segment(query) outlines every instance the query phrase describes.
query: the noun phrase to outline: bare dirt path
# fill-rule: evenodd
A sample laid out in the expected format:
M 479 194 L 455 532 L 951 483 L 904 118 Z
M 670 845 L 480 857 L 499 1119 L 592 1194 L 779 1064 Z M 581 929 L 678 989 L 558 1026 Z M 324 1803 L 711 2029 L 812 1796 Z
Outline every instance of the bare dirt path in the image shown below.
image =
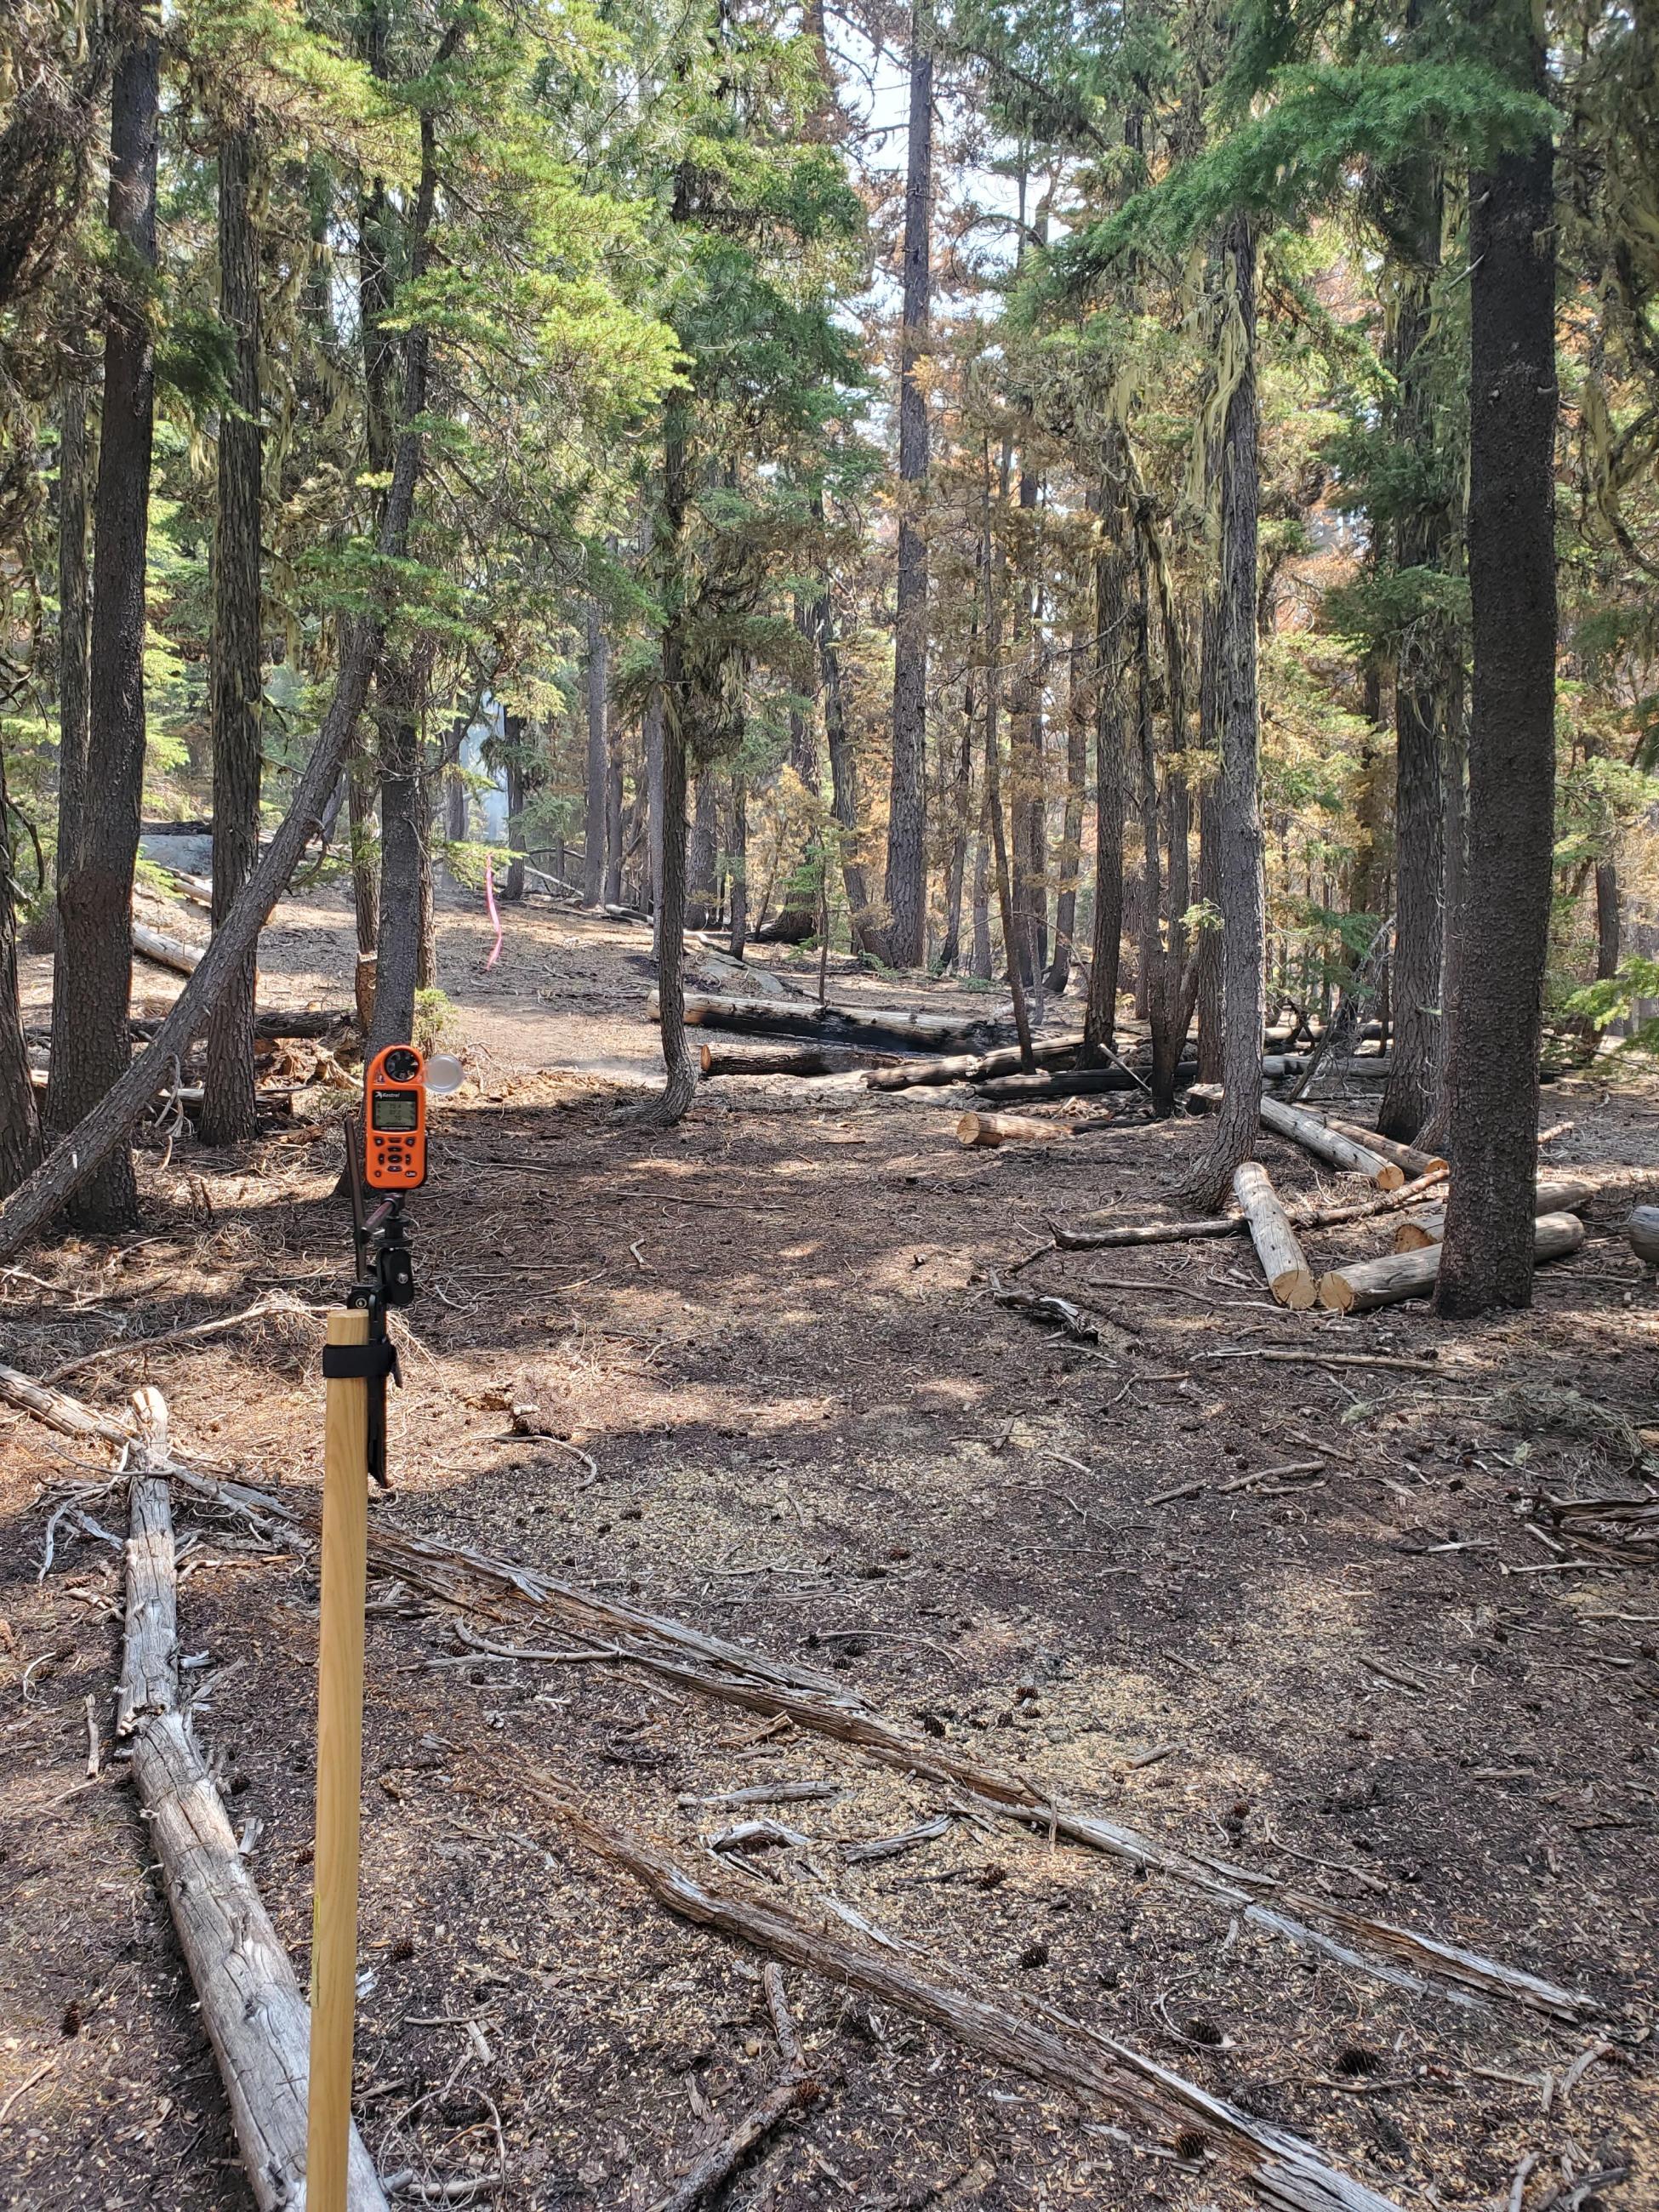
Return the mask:
M 687 1802 L 763 1782 L 829 1782 L 836 1795 L 772 1808 L 798 1836 L 728 1878 L 807 1906 L 828 1898 L 992 1990 L 1091 2023 L 1307 2138 L 1399 2203 L 1479 2207 L 1541 2207 L 1659 2202 L 1646 2074 L 1655 1995 L 1659 1598 L 1650 1568 L 1558 1548 L 1535 1493 L 1641 1493 L 1632 1446 L 1652 1413 L 1659 1311 L 1603 1209 L 1580 1256 L 1541 1275 L 1534 1313 L 1450 1335 L 1414 1308 L 1343 1323 L 1273 1309 L 1243 1242 L 1050 1257 L 1021 1278 L 1088 1304 L 1101 1341 L 1073 1346 L 994 1304 L 982 1275 L 1035 1248 L 1048 1213 L 1152 1212 L 1195 1133 L 1143 1126 L 1036 1151 L 960 1152 L 950 1102 L 753 1082 L 710 1086 L 680 1130 L 647 1135 L 618 1121 L 617 1103 L 653 1070 L 647 932 L 539 908 L 514 914 L 495 969 L 481 914 L 445 911 L 441 963 L 477 1082 L 443 1113 L 416 1235 L 422 1285 L 393 1420 L 398 1494 L 374 1509 L 389 1524 L 507 1554 L 825 1671 L 908 1727 L 1137 1828 L 1594 1992 L 1607 2034 L 1401 1994 L 1272 1939 L 1164 1878 L 968 1817 L 945 1791 L 628 1672 L 481 1653 L 444 1613 L 385 1589 L 370 1628 L 359 2117 L 381 2164 L 527 2207 L 648 2207 L 776 2076 L 757 1959 L 677 1921 L 570 1840 L 534 1785 L 539 1775 L 720 1875 L 706 1844 L 738 1814 Z M 58 1528 L 52 1571 L 38 1581 L 48 1515 L 77 1468 L 38 1427 L 0 1414 L 0 2201 L 12 2207 L 246 2206 L 217 2087 L 106 1732 L 118 1637 L 118 1494 Z M 59 1243 L 0 1281 L 0 1357 L 34 1374 L 106 1350 L 65 1384 L 111 1409 L 142 1379 L 166 1391 L 178 1434 L 274 1483 L 317 1480 L 320 1322 L 301 1314 L 146 1353 L 141 1339 L 240 1310 L 274 1286 L 320 1309 L 345 1272 L 335 1146 L 270 1140 L 227 1157 L 181 1143 L 146 1172 L 146 1227 L 118 1245 Z M 791 1998 L 825 2098 L 757 2155 L 725 2200 L 735 2208 L 1231 2204 L 1245 2200 L 1206 2154 L 1163 2159 L 889 2009 L 792 1970 Z M 257 1876 L 298 1962 L 306 1953 L 314 1585 L 309 1559 L 252 1557 L 206 1525 L 180 1595 L 202 1717 Z M 338 899 L 289 902 L 261 953 L 268 998 L 342 1003 L 349 935 Z M 1569 1159 L 1659 1160 L 1652 1097 L 1559 1085 Z M 945 1832 L 896 1858 L 850 1863 L 844 1847 L 948 1813 Z M 1263 1152 L 1282 1191 L 1310 1191 L 1312 1164 L 1274 1140 Z M 1318 1364 L 1329 1352 L 1431 1357 L 1438 1371 Z M 1365 1224 L 1318 1239 L 1318 1264 L 1387 1241 Z M 892 998 L 892 981 L 845 976 L 835 994 Z M 87 1780 L 88 1697 L 103 1738 L 98 1779 Z M 928 1003 L 987 1005 L 939 986 Z

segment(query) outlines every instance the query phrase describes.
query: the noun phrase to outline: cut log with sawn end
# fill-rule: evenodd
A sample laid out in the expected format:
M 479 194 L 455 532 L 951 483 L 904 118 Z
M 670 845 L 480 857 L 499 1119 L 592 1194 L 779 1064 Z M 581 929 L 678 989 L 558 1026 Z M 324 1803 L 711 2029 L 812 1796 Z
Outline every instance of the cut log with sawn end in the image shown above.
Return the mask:
M 1295 1310 L 1305 1310 L 1316 1304 L 1316 1283 L 1297 1236 L 1263 1167 L 1249 1160 L 1237 1169 L 1233 1181 L 1234 1194 L 1243 1211 L 1258 1257 L 1275 1302 Z
M 1441 1245 L 1436 1243 L 1420 1249 L 1397 1252 L 1328 1272 L 1319 1279 L 1318 1303 L 1324 1310 L 1344 1314 L 1365 1312 L 1413 1297 L 1432 1294 L 1437 1277 Z M 1571 1212 L 1559 1212 L 1538 1217 L 1534 1224 L 1534 1260 L 1540 1262 L 1575 1253 L 1583 1244 L 1585 1233 L 1583 1223 Z
M 1587 1178 L 1565 1177 L 1540 1180 L 1535 1188 L 1534 1217 L 1558 1212 L 1576 1212 L 1591 1202 L 1596 1193 L 1595 1182 Z M 1404 1216 L 1394 1237 L 1395 1253 L 1425 1249 L 1439 1244 L 1443 1237 L 1445 1206 L 1441 1203 L 1418 1208 Z
M 1331 1166 L 1363 1176 L 1381 1191 L 1401 1188 L 1407 1179 L 1405 1170 L 1380 1153 L 1332 1130 L 1312 1113 L 1265 1096 L 1260 1103 L 1262 1125 L 1276 1133 L 1286 1137 Z
M 1072 1133 L 1066 1124 L 1030 1117 L 988 1112 L 969 1111 L 960 1116 L 955 1127 L 957 1141 L 966 1148 L 993 1147 L 1014 1143 L 1048 1143 L 1066 1139 Z

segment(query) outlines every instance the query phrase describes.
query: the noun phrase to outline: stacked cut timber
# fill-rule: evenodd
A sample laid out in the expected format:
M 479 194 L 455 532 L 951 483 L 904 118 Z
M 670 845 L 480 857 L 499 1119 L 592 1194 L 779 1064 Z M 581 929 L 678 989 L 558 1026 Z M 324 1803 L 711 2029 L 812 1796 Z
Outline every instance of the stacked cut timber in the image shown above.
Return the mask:
M 1535 1189 L 1534 1212 L 1536 1216 L 1561 1212 L 1575 1212 L 1589 1203 L 1595 1194 L 1595 1184 L 1589 1179 L 1566 1177 L 1540 1180 Z M 1443 1202 L 1419 1208 L 1407 1215 L 1396 1230 L 1393 1246 L 1396 1253 L 1419 1250 L 1438 1245 L 1443 1237 L 1445 1212 Z
M 1317 1293 L 1320 1307 L 1339 1313 L 1362 1313 L 1415 1297 L 1431 1295 L 1437 1281 L 1441 1247 L 1433 1243 L 1421 1249 L 1398 1252 L 1328 1272 L 1320 1279 Z M 1534 1258 L 1541 1261 L 1570 1255 L 1581 1248 L 1585 1234 L 1583 1224 L 1571 1212 L 1552 1212 L 1537 1218 L 1534 1228 Z

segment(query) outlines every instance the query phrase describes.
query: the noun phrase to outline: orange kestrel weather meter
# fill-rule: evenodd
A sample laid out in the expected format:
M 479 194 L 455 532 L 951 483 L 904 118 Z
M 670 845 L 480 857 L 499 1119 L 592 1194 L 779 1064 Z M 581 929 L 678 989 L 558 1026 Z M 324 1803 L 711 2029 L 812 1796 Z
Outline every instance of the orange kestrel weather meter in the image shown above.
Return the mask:
M 399 1044 L 383 1048 L 371 1061 L 365 1074 L 365 1181 L 373 1190 L 403 1193 L 420 1188 L 427 1172 L 424 1065 L 422 1054 L 413 1045 Z

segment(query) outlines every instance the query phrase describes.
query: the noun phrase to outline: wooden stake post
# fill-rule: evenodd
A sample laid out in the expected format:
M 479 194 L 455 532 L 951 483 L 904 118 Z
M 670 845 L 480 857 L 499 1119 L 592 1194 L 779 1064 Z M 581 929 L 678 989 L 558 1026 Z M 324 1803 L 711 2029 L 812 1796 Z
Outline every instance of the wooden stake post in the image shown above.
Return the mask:
M 326 1383 L 325 1487 L 322 1534 L 311 2029 L 307 2186 L 307 2212 L 346 2212 L 355 2013 L 360 1854 L 369 1395 L 378 1386 L 367 1376 L 336 1376 Z M 369 1342 L 370 1315 L 365 1309 L 331 1312 L 325 1332 L 328 1346 L 366 1347 Z
M 368 1482 L 386 1483 L 386 1384 L 401 1377 L 386 1327 L 387 1310 L 410 1304 L 416 1291 L 402 1200 L 425 1177 L 425 1062 L 413 1046 L 384 1048 L 366 1068 L 364 1121 L 346 1124 L 347 1174 L 351 1196 L 356 1274 L 346 1309 L 330 1314 L 322 1363 L 327 1383 L 320 1600 L 311 2032 L 307 2115 L 307 2212 L 357 2212 L 349 2185 L 359 1883 Z M 459 1064 L 442 1060 L 439 1089 L 453 1089 L 461 1077 Z M 366 1215 L 365 1187 L 382 1201 Z

